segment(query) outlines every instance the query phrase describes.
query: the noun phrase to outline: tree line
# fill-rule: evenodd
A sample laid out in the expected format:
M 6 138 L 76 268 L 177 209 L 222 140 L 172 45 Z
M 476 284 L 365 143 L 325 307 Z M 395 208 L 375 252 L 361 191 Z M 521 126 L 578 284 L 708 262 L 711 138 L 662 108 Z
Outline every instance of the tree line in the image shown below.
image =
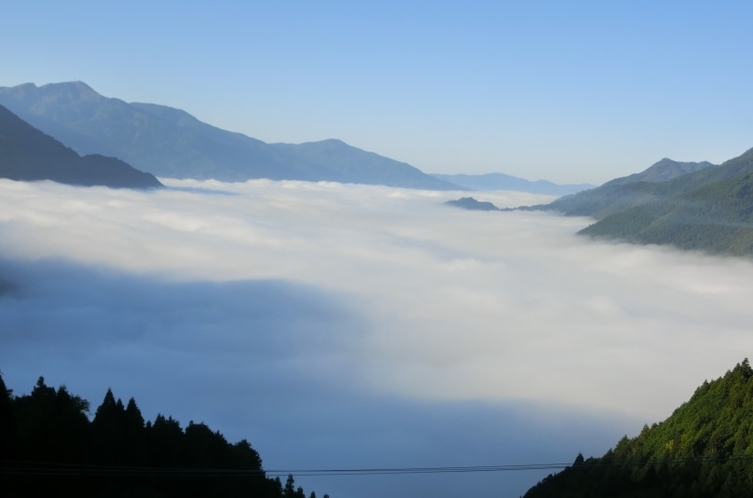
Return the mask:
M 190 422 L 184 429 L 175 418 L 159 414 L 153 421 L 145 421 L 133 397 L 125 404 L 109 390 L 91 418 L 89 401 L 69 392 L 65 386 L 49 387 L 41 376 L 29 395 L 14 396 L 0 377 L 0 495 L 8 497 L 44 496 L 50 494 L 89 497 L 214 497 L 307 498 L 302 487 L 296 487 L 294 477 L 289 475 L 284 485 L 279 478 L 266 477 L 260 456 L 245 439 L 231 445 L 219 431 L 214 431 L 205 424 Z M 313 490 L 308 498 L 317 498 Z

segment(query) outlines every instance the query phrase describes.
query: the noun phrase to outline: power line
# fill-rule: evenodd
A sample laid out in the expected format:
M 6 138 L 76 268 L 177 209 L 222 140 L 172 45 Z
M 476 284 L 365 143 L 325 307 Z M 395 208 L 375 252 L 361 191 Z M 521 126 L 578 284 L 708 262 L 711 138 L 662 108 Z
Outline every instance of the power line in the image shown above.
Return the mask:
M 275 469 L 269 470 L 200 468 L 140 467 L 71 463 L 17 461 L 13 460 L 1 460 L 0 475 L 69 476 L 132 477 L 251 477 L 255 476 L 282 477 L 292 474 L 298 477 L 390 475 L 419 474 L 442 474 L 496 472 L 512 472 L 538 470 L 562 470 L 569 467 L 576 469 L 585 469 L 599 467 L 640 467 L 648 465 L 694 463 L 698 464 L 753 460 L 753 454 L 727 457 L 710 457 L 671 459 L 659 459 L 613 462 L 589 461 L 579 464 L 557 462 L 543 463 L 472 466 L 408 467 L 317 469 Z
M 510 471 L 562 469 L 570 465 L 566 463 L 544 463 L 542 464 L 506 465 L 486 466 L 463 466 L 441 467 L 414 467 L 380 468 L 338 469 L 305 469 L 292 471 L 276 470 L 270 470 L 266 472 L 272 476 L 292 474 L 298 476 L 314 476 L 381 475 L 410 474 L 431 474 L 497 472 Z
M 489 466 L 442 467 L 359 468 L 355 469 L 283 469 L 267 470 L 217 469 L 168 468 L 150 467 L 127 467 L 71 464 L 48 464 L 38 465 L 28 462 L 14 462 L 18 464 L 0 469 L 0 474 L 91 476 L 114 477 L 118 476 L 143 477 L 242 477 L 254 476 L 283 477 L 292 474 L 298 477 L 335 476 L 395 475 L 402 474 L 437 474 L 534 470 L 547 470 L 562 469 L 569 465 L 563 463 Z

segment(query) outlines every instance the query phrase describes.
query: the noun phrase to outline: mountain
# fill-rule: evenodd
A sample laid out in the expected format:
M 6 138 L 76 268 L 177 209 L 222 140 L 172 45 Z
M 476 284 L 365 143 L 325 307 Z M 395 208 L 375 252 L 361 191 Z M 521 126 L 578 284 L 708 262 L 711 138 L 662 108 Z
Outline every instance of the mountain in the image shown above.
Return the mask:
M 22 181 L 51 180 L 62 183 L 86 186 L 98 185 L 119 188 L 145 188 L 160 187 L 161 183 L 152 175 L 138 170 L 118 159 L 95 154 L 81 157 L 75 152 L 53 138 L 34 128 L 4 107 L 0 105 L 0 177 Z
M 0 104 L 4 105 L 34 126 L 67 144 L 80 153 L 97 153 L 119 157 L 136 167 L 162 177 L 207 179 L 212 178 L 224 181 L 242 181 L 259 178 L 278 180 L 332 181 L 439 190 L 462 190 L 459 187 L 425 174 L 410 165 L 355 148 L 337 140 L 294 145 L 290 144 L 271 144 L 237 133 L 229 132 L 202 122 L 184 111 L 160 105 L 141 103 L 127 103 L 119 99 L 104 97 L 81 81 L 37 86 L 30 83 L 13 87 L 0 87 Z
M 639 184 L 643 202 L 605 216 L 594 224 L 582 230 L 581 234 L 597 237 L 617 238 L 631 242 L 645 244 L 668 244 L 682 249 L 699 250 L 715 254 L 728 254 L 742 256 L 753 256 L 753 148 L 747 152 L 718 166 L 683 175 L 672 180 L 657 184 Z
M 472 197 L 464 197 L 457 200 L 451 200 L 444 203 L 448 205 L 465 209 L 469 210 L 492 211 L 499 211 L 500 209 L 490 202 L 484 201 L 479 201 Z
M 714 166 L 707 162 L 694 163 L 673 161 L 665 158 L 651 166 L 642 172 L 612 180 L 600 186 L 558 199 L 546 206 L 547 209 L 556 210 L 570 216 L 589 216 L 600 219 L 608 215 L 622 211 L 627 208 L 642 204 L 654 199 L 655 193 L 653 184 L 663 183 L 687 174 L 696 172 Z
M 682 162 L 674 161 L 668 158 L 664 158 L 641 172 L 613 180 L 608 183 L 613 184 L 623 184 L 642 181 L 653 183 L 657 183 L 670 180 L 680 176 L 713 166 L 713 164 L 707 161 L 699 162 Z
M 732 497 L 753 496 L 753 384 L 753 370 L 746 359 L 722 377 L 711 382 L 705 382 L 695 392 L 692 397 L 663 422 L 644 427 L 639 435 L 631 439 L 624 437 L 602 457 L 585 459 L 579 454 L 572 466 L 555 475 L 550 475 L 526 493 L 523 498 L 573 497 L 586 498 L 606 497 L 625 498 L 661 497 L 665 498 L 706 497 Z
M 491 173 L 487 174 L 474 175 L 460 174 L 432 174 L 432 176 L 469 189 L 482 191 L 489 190 L 502 190 L 519 191 L 538 194 L 555 195 L 561 196 L 571 194 L 588 189 L 593 188 L 595 185 L 585 184 L 572 184 L 560 185 L 544 180 L 531 181 L 516 177 L 500 173 Z
M 307 172 L 318 181 L 334 181 L 346 183 L 358 183 L 433 190 L 465 190 L 460 186 L 436 179 L 407 164 L 389 159 L 372 152 L 368 152 L 351 146 L 337 139 L 329 139 L 317 142 L 298 144 L 269 144 L 275 149 L 305 162 L 313 171 Z
M 524 208 L 531 210 L 553 210 L 569 215 L 593 217 L 598 221 L 578 233 L 594 237 L 617 239 L 633 243 L 669 245 L 688 250 L 699 250 L 714 254 L 753 256 L 753 148 L 740 156 L 715 166 L 704 163 L 679 163 L 665 159 L 640 174 L 613 180 L 597 188 L 561 198 L 549 204 Z

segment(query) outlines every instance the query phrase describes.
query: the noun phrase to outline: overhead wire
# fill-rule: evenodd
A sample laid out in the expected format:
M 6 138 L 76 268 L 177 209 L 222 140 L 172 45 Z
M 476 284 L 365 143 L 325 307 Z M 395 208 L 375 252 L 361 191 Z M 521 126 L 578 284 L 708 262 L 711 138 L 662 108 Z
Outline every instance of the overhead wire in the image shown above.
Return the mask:
M 588 461 L 578 464 L 557 462 L 520 464 L 461 466 L 361 468 L 305 469 L 238 469 L 163 467 L 143 467 L 74 463 L 17 461 L 18 460 L 0 460 L 0 475 L 68 476 L 131 477 L 248 477 L 252 476 L 283 477 L 291 474 L 297 477 L 391 475 L 414 474 L 438 474 L 527 471 L 538 470 L 562 470 L 566 468 L 584 469 L 598 467 L 631 466 L 635 467 L 660 464 L 697 463 L 716 463 L 730 461 L 753 461 L 753 455 L 740 455 L 738 456 L 626 461 L 612 462 Z

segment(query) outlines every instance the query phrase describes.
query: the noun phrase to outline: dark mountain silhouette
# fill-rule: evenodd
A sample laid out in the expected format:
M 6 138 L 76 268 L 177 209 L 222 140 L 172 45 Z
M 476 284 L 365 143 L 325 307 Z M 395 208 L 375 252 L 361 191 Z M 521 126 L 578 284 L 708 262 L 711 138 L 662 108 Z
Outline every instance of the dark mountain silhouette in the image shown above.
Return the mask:
M 624 437 L 602 457 L 585 459 L 579 454 L 572 465 L 556 475 L 550 475 L 526 493 L 525 498 L 573 497 L 584 498 L 639 498 L 734 497 L 753 496 L 753 375 L 753 371 L 746 359 L 722 377 L 711 382 L 705 382 L 695 392 L 692 397 L 663 422 L 644 427 L 639 435 L 631 439 Z
M 223 130 L 202 122 L 182 110 L 154 104 L 128 103 L 118 99 L 103 97 L 81 81 L 38 86 L 30 83 L 13 87 L 0 87 L 0 104 L 4 105 L 34 126 L 67 144 L 80 153 L 97 153 L 119 157 L 139 168 L 161 177 L 206 179 L 211 178 L 226 181 L 242 181 L 259 178 L 358 183 L 440 190 L 457 190 L 461 188 L 428 175 L 409 165 L 352 147 L 338 140 L 331 140 L 297 145 L 287 144 L 269 144 L 244 135 Z
M 473 175 L 461 174 L 431 174 L 437 178 L 473 190 L 483 191 L 492 190 L 502 190 L 519 191 L 538 194 L 555 195 L 561 196 L 575 193 L 595 187 L 594 185 L 586 184 L 573 184 L 559 185 L 546 180 L 531 181 L 501 173 L 490 173 L 486 174 Z
M 118 159 L 95 154 L 81 157 L 75 152 L 53 138 L 36 129 L 4 107 L 0 105 L 0 177 L 22 181 L 52 180 L 57 182 L 76 185 L 89 186 L 99 185 L 117 188 L 145 188 L 160 187 L 161 183 L 152 175 L 138 170 Z

